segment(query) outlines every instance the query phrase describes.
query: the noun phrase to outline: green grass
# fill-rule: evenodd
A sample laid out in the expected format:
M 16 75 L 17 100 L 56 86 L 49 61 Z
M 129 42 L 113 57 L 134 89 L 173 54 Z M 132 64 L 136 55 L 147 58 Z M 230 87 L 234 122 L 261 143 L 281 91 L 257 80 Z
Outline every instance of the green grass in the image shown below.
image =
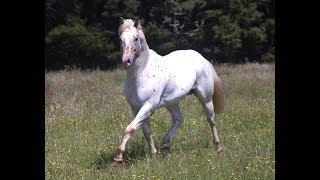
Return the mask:
M 226 107 L 224 113 L 217 116 L 218 130 L 223 148 L 223 154 L 217 154 L 214 150 L 212 142 L 212 135 L 201 105 L 194 96 L 189 96 L 181 102 L 182 113 L 185 120 L 178 130 L 173 139 L 171 152 L 167 154 L 160 154 L 154 157 L 150 157 L 147 143 L 140 128 L 128 142 L 124 166 L 117 167 L 110 164 L 112 158 L 118 145 L 121 141 L 124 130 L 133 117 L 129 106 L 122 93 L 122 83 L 126 74 L 123 70 L 107 71 L 85 71 L 75 70 L 52 72 L 47 72 L 45 76 L 46 82 L 46 96 L 45 107 L 46 111 L 45 126 L 46 133 L 45 142 L 45 169 L 46 179 L 176 179 L 274 179 L 275 169 L 274 113 L 274 64 L 245 64 L 241 65 L 214 65 L 224 83 L 226 94 Z M 171 124 L 170 114 L 164 109 L 158 109 L 151 118 L 151 124 L 157 147 L 161 144 L 162 137 Z

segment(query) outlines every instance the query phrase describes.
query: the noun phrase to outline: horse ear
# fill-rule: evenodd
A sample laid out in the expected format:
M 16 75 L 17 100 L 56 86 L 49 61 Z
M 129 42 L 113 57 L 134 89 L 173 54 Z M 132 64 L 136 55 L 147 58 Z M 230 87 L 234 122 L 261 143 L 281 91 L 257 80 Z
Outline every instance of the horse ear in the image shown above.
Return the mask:
M 122 17 L 120 17 L 119 20 L 119 25 L 123 24 L 125 19 Z
M 134 25 L 136 28 L 140 28 L 141 27 L 140 22 L 136 17 L 134 20 Z

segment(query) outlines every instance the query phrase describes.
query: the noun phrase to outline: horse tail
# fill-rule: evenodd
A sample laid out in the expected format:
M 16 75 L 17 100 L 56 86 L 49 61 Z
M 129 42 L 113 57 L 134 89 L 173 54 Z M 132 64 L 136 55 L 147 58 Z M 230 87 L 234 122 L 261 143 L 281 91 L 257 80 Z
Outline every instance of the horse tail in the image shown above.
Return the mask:
M 213 96 L 213 102 L 215 113 L 219 114 L 220 113 L 223 111 L 225 104 L 225 100 L 223 86 L 222 81 L 215 71 L 215 69 L 213 73 L 214 77 L 214 92 L 212 98 Z

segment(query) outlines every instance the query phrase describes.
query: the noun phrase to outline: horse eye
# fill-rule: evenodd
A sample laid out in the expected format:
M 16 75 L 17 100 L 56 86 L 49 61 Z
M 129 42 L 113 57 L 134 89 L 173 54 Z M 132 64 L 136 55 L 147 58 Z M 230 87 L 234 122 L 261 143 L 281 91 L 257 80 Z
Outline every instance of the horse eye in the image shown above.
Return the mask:
M 138 37 L 137 36 L 134 40 L 134 41 L 138 41 Z

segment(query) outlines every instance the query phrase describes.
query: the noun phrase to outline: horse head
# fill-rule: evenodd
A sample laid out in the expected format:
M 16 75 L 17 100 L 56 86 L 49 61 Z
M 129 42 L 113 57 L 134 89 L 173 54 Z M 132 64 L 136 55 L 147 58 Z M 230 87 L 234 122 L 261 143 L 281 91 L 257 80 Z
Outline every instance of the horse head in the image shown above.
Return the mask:
M 144 37 L 141 32 L 142 32 L 141 24 L 140 24 L 139 20 L 135 20 L 127 19 L 120 18 L 120 24 L 118 29 L 118 33 L 120 40 L 121 45 L 120 45 L 122 52 L 122 59 L 121 57 L 122 63 L 126 69 L 129 69 L 132 64 L 133 64 L 135 60 L 140 54 L 142 50 L 142 44 L 141 39 L 144 39 Z

